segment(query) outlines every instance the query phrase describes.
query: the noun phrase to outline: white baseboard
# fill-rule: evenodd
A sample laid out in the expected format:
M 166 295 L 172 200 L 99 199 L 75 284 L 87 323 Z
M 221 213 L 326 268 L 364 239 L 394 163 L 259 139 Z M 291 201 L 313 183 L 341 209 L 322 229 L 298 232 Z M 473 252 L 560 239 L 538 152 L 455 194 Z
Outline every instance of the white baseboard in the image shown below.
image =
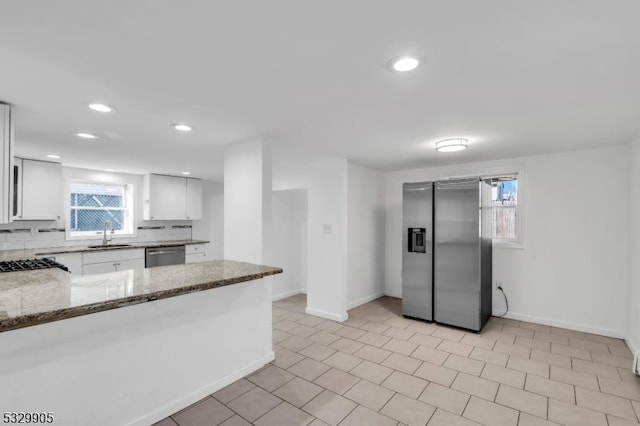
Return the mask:
M 623 339 L 625 338 L 625 333 L 621 331 L 575 323 L 547 318 L 512 312 L 510 312 L 504 317 L 511 319 L 530 322 L 545 325 L 568 329 L 577 331 L 590 333 L 605 336 Z M 494 316 L 502 315 L 504 311 L 493 311 Z
M 306 307 L 305 311 L 307 314 L 327 319 L 335 321 L 340 322 L 346 321 L 348 319 L 348 315 L 345 311 L 342 315 L 333 313 L 312 308 Z
M 402 296 L 401 292 L 389 291 L 384 290 L 384 295 L 391 297 L 400 298 L 401 300 Z
M 366 303 L 370 302 L 384 296 L 384 292 L 377 292 L 377 293 L 364 297 L 353 302 L 348 304 L 347 309 L 349 310 L 362 305 Z
M 256 371 L 275 359 L 274 351 L 270 351 L 263 357 L 257 361 L 226 376 L 181 398 L 171 402 L 150 413 L 139 418 L 129 423 L 128 426 L 147 426 L 155 423 L 189 406 L 211 394 L 229 385 L 251 373 Z
M 625 342 L 629 348 L 631 352 L 635 355 L 636 354 L 640 351 L 640 347 L 633 342 L 632 340 L 627 337 L 626 339 L 625 337 Z
M 634 356 L 634 358 L 632 364 L 632 371 L 636 374 L 640 375 L 640 349 L 639 345 L 635 344 L 632 339 L 626 338 L 625 337 L 625 342 Z
M 301 293 L 301 289 L 295 289 L 297 290 L 292 290 L 287 292 L 281 293 L 277 295 L 272 295 L 272 302 L 287 298 Z

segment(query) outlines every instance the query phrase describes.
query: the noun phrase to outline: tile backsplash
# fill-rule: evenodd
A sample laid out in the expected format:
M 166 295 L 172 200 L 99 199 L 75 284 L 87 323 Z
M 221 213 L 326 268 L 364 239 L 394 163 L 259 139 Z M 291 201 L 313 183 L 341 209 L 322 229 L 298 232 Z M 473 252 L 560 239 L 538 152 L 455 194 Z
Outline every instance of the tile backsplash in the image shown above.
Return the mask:
M 33 222 L 14 222 L 8 225 L 3 225 L 0 229 L 0 250 L 44 248 L 66 246 L 89 245 L 98 243 L 102 238 L 101 234 L 92 239 L 80 240 L 67 240 L 63 223 L 53 222 Z M 137 236 L 129 238 L 113 238 L 120 243 L 192 239 L 192 232 L 191 221 L 139 221 L 137 227 Z

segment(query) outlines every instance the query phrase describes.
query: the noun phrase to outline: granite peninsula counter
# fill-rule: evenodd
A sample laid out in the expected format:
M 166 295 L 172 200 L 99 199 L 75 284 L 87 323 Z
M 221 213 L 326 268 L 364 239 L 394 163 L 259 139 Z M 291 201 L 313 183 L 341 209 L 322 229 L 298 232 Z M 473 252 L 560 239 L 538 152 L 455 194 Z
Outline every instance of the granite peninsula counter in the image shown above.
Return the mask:
M 198 291 L 239 283 L 281 273 L 283 269 L 235 261 L 219 260 L 192 264 L 184 264 L 83 276 L 74 276 L 58 268 L 0 274 L 0 332 L 74 317 Z
M 271 276 L 283 272 L 280 268 L 226 260 L 81 276 L 74 276 L 56 268 L 44 270 L 0 273 L 0 412 L 52 412 L 57 425 L 150 425 L 193 403 L 256 370 L 273 360 L 271 316 Z

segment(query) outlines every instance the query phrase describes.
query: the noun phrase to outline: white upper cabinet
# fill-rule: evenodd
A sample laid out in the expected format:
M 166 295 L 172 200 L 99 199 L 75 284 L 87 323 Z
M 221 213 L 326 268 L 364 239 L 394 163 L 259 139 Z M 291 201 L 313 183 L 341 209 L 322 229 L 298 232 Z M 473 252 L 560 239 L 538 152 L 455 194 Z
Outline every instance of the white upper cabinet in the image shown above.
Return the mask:
M 186 183 L 184 178 L 161 175 L 150 174 L 145 176 L 144 189 L 144 220 L 165 220 L 186 219 Z
M 202 219 L 203 189 L 201 179 L 186 178 L 186 218 L 190 220 L 197 220 Z
M 202 181 L 198 179 L 151 174 L 144 176 L 144 207 L 143 218 L 146 220 L 196 220 L 202 218 Z
M 11 195 L 13 191 L 13 169 L 12 165 L 13 157 L 13 132 L 11 120 L 11 107 L 6 104 L 0 103 L 0 223 L 9 223 L 13 215 L 11 213 Z
M 14 163 L 14 178 L 16 182 L 14 189 L 13 205 L 14 220 L 57 220 L 61 218 L 61 196 L 63 192 L 62 165 L 58 163 L 25 159 L 15 158 Z

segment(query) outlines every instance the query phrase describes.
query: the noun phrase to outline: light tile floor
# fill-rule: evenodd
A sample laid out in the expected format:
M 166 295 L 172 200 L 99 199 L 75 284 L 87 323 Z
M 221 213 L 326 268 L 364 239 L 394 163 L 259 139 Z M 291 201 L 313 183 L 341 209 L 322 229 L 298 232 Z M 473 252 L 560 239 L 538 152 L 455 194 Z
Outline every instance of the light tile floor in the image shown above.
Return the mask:
M 349 311 L 349 321 L 338 323 L 304 314 L 306 299 L 303 294 L 273 303 L 273 337 L 276 359 L 265 367 L 157 424 L 162 426 L 257 425 L 413 425 L 448 426 L 466 425 L 511 426 L 573 425 L 578 426 L 619 426 L 640 425 L 640 379 L 630 372 L 632 355 L 622 340 L 509 319 L 492 318 L 481 334 L 403 318 L 400 299 L 385 297 Z

